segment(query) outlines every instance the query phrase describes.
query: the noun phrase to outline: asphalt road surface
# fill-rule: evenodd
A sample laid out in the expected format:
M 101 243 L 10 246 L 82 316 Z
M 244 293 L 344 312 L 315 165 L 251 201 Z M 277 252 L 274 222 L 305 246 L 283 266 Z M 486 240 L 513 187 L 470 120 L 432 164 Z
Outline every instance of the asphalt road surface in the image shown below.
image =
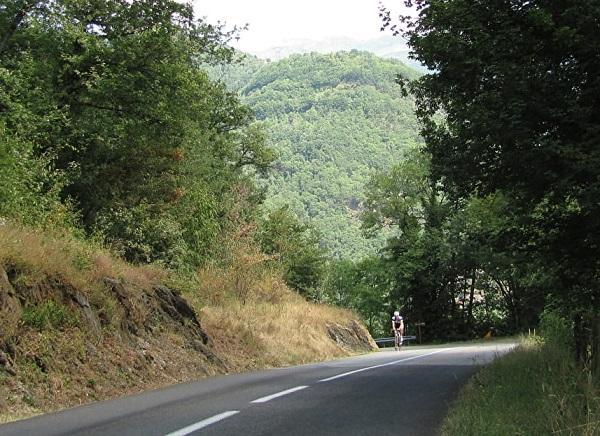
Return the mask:
M 436 435 L 449 405 L 460 388 L 479 367 L 512 348 L 512 344 L 489 344 L 485 345 L 451 346 L 440 348 L 405 348 L 400 352 L 390 350 L 322 363 L 205 379 L 115 400 L 96 403 L 0 426 L 0 435 L 156 435 L 182 436 L 190 434 L 205 435 L 381 435 Z

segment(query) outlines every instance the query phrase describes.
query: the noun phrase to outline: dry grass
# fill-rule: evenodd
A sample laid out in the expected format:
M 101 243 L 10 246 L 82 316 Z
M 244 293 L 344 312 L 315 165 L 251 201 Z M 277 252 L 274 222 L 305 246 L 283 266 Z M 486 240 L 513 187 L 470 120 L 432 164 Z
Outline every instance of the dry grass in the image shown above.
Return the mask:
M 21 322 L 17 336 L 12 345 L 12 365 L 18 372 L 14 377 L 0 371 L 0 422 L 103 399 L 113 398 L 127 394 L 216 374 L 310 362 L 348 355 L 355 351 L 338 345 L 328 337 L 327 324 L 358 319 L 349 311 L 309 303 L 288 288 L 271 258 L 262 254 L 253 243 L 252 230 L 246 227 L 227 236 L 220 245 L 222 256 L 193 275 L 182 276 L 156 267 L 136 267 L 116 258 L 96 244 L 82 241 L 70 235 L 25 229 L 10 223 L 0 225 L 0 264 L 19 272 L 19 279 L 33 285 L 48 278 L 56 279 L 86 295 L 95 311 L 111 321 L 99 334 L 90 334 L 87 324 L 79 322 L 39 327 Z M 133 317 L 144 310 L 143 292 L 157 283 L 165 283 L 182 291 L 199 316 L 203 328 L 211 339 L 211 351 L 226 364 L 226 369 L 214 364 L 193 348 L 181 332 L 162 324 L 148 334 L 142 332 L 140 336 L 124 336 L 118 322 L 125 316 Z M 131 309 L 127 316 L 120 303 L 102 281 L 106 277 L 118 278 L 129 284 Z
M 226 261 L 208 265 L 198 271 L 196 285 L 188 290 L 186 297 L 201 315 L 203 326 L 214 340 L 215 351 L 225 357 L 232 370 L 238 371 L 251 368 L 272 367 L 311 362 L 348 355 L 349 351 L 338 346 L 327 334 L 327 324 L 336 322 L 347 323 L 359 317 L 351 311 L 329 306 L 310 303 L 288 288 L 282 277 L 282 273 L 273 265 L 272 258 L 261 253 L 253 242 L 250 231 L 227 236 L 223 244 L 227 251 Z
M 273 367 L 312 362 L 348 355 L 348 351 L 335 344 L 327 334 L 326 324 L 336 319 L 354 319 L 352 315 L 345 315 L 341 310 L 315 305 L 300 299 L 294 301 L 290 300 L 278 305 L 255 302 L 248 304 L 231 304 L 226 307 L 205 307 L 202 311 L 202 317 L 205 328 L 211 337 L 215 338 L 215 350 L 226 357 L 232 369 L 238 371 L 251 368 Z
M 27 274 L 28 281 L 35 282 L 46 277 L 54 277 L 71 286 L 84 292 L 101 284 L 104 277 L 111 277 L 121 279 L 140 288 L 146 289 L 152 285 L 166 280 L 168 275 L 165 270 L 152 266 L 134 266 L 116 258 L 100 246 L 89 241 L 83 241 L 63 232 L 46 230 L 26 229 L 8 222 L 0 226 L 0 264 L 12 266 Z

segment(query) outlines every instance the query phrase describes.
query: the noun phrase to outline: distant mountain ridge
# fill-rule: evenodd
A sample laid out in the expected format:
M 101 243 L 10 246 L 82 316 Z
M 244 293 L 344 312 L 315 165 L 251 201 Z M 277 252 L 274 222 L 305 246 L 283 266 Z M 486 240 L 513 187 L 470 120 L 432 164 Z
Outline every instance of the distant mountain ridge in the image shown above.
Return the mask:
M 302 54 L 314 52 L 323 54 L 354 50 L 363 51 L 367 51 L 380 57 L 397 59 L 421 72 L 426 72 L 426 68 L 418 62 L 409 57 L 410 49 L 404 41 L 399 37 L 394 37 L 389 35 L 385 35 L 378 38 L 364 40 L 360 40 L 344 37 L 327 38 L 322 40 L 300 39 L 292 39 L 285 41 L 281 44 L 262 50 L 252 53 L 260 59 L 281 60 L 293 54 Z
M 278 61 L 266 61 L 250 56 L 241 64 L 215 68 L 211 73 L 241 95 L 243 101 L 251 107 L 268 132 L 268 145 L 279 154 L 274 170 L 265 184 L 267 192 L 265 206 L 272 209 L 288 204 L 300 218 L 313 224 L 322 235 L 322 243 L 336 258 L 359 259 L 375 253 L 383 242 L 365 239 L 360 228 L 360 219 L 365 185 L 374 172 L 384 170 L 403 158 L 406 150 L 420 144 L 419 129 L 412 99 L 402 96 L 400 88 L 395 82 L 397 75 L 414 78 L 420 74 L 397 60 L 381 58 L 370 53 L 354 51 L 329 54 L 295 54 Z

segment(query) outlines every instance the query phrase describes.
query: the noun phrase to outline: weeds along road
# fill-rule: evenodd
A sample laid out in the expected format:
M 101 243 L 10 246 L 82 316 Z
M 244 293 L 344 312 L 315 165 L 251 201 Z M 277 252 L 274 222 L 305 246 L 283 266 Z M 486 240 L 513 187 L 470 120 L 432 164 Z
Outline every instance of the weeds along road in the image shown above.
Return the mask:
M 462 385 L 483 365 L 511 349 L 515 344 L 491 343 L 487 344 L 421 348 L 408 347 L 399 352 L 391 350 L 322 363 L 205 379 L 116 400 L 97 403 L 0 426 L 0 435 L 179 435 L 324 435 L 436 435 L 448 406 Z

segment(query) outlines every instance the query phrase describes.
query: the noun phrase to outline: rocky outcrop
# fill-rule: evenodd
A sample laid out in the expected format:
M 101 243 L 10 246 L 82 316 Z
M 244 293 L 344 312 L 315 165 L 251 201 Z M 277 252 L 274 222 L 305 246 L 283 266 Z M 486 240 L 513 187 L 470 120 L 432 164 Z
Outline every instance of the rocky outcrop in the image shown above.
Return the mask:
M 227 367 L 210 349 L 211 342 L 194 310 L 178 292 L 165 286 L 156 285 L 148 289 L 143 289 L 115 278 L 103 278 L 103 284 L 109 292 L 100 291 L 106 296 L 113 299 L 113 313 L 107 315 L 102 307 L 95 307 L 85 293 L 58 278 L 44 277 L 32 281 L 24 280 L 17 269 L 0 267 L 0 369 L 12 375 L 15 371 L 11 364 L 10 345 L 17 337 L 24 307 L 35 307 L 51 301 L 66 307 L 79 319 L 78 324 L 85 332 L 90 342 L 86 347 L 93 348 L 92 342 L 96 342 L 103 336 L 103 328 L 113 324 L 118 327 L 116 332 L 124 343 L 134 350 L 146 352 L 140 344 L 148 343 L 144 340 L 150 338 L 155 330 L 170 331 L 179 335 L 187 341 L 188 348 L 202 354 L 202 358 L 226 372 Z M 88 290 L 88 294 L 95 292 Z
M 376 350 L 377 346 L 368 331 L 356 321 L 352 320 L 346 325 L 342 325 L 337 323 L 333 324 L 327 324 L 327 332 L 330 338 L 334 341 L 341 347 L 349 350 L 358 351 L 362 350 L 366 352 Z
M 189 329 L 190 333 L 206 345 L 209 343 L 209 339 L 205 332 L 203 331 L 194 309 L 190 306 L 188 302 L 177 293 L 169 288 L 164 286 L 154 286 L 154 296 L 159 303 L 159 307 L 163 314 L 163 317 L 169 317 Z

